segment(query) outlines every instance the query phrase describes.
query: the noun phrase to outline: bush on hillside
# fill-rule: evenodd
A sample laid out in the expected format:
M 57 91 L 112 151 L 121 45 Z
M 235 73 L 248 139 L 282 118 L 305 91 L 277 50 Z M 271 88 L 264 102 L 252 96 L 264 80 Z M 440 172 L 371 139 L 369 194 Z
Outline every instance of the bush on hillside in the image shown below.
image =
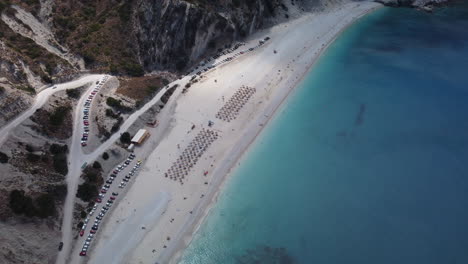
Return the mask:
M 27 216 L 31 217 L 35 215 L 35 209 L 33 203 L 32 198 L 24 195 L 24 191 L 20 190 L 14 190 L 10 192 L 10 196 L 9 205 L 12 211 L 16 214 L 23 214 Z
M 65 143 L 65 145 L 61 145 L 53 143 L 49 148 L 49 151 L 53 154 L 55 155 L 60 154 L 66 153 L 68 151 L 68 147 Z
M 126 144 L 130 144 L 131 142 L 131 137 L 129 133 L 127 132 L 125 132 L 121 134 L 120 139 L 121 143 Z
M 31 153 L 27 153 L 26 157 L 28 161 L 35 163 L 35 162 L 39 161 L 41 157 L 38 155 Z
M 1 152 L 0 153 L 0 163 L 7 163 L 9 159 L 9 158 L 5 153 Z
M 52 195 L 47 193 L 39 196 L 36 200 L 37 207 L 36 211 L 36 215 L 42 218 L 45 218 L 54 215 L 55 211 L 55 203 L 54 199 Z
M 51 115 L 50 114 L 49 123 L 53 126 L 58 126 L 62 125 L 64 121 L 66 116 L 70 110 L 70 107 L 66 106 L 59 106 L 61 107 L 57 107 Z
M 78 99 L 80 96 L 80 90 L 78 89 L 67 89 L 66 92 L 67 96 L 71 98 Z
M 67 158 L 65 154 L 61 153 L 53 156 L 53 164 L 55 171 L 63 175 L 66 175 L 68 172 Z

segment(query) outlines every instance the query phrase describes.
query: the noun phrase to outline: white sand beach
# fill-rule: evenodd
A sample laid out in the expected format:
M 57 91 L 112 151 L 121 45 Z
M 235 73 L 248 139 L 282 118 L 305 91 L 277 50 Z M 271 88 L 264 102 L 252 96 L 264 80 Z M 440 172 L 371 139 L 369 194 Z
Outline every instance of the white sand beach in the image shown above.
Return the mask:
M 79 257 L 75 249 L 71 258 L 71 263 L 87 262 L 92 263 L 177 263 L 196 229 L 202 222 L 226 179 L 238 160 L 288 95 L 303 78 L 323 51 L 341 31 L 358 18 L 381 6 L 371 2 L 351 2 L 321 13 L 311 13 L 297 19 L 254 34 L 240 50 L 255 46 L 267 36 L 271 38 L 264 45 L 250 53 L 238 57 L 207 72 L 201 80 L 191 86 L 186 93 L 181 93 L 190 76 L 186 77 L 179 81 L 180 85 L 158 117 L 160 126 L 150 129 L 151 137 L 143 146 L 135 148 L 137 159 L 143 157 L 142 170 L 127 189 L 119 195 L 120 200 L 106 217 L 98 235 L 98 240 L 93 243 L 87 257 Z M 182 181 L 169 179 L 165 174 L 186 148 L 203 128 L 217 133 L 218 137 L 206 149 Z M 255 92 L 230 122 L 216 118 L 216 114 L 242 85 L 255 88 Z M 218 60 L 231 56 L 229 53 Z M 208 126 L 209 121 L 214 122 L 213 126 Z M 108 254 L 116 254 L 112 258 Z

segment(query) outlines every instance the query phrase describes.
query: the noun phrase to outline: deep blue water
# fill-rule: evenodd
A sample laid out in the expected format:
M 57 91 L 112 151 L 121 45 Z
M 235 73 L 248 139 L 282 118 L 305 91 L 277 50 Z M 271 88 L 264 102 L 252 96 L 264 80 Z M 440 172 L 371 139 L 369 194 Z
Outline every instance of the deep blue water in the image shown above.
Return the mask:
M 228 181 L 217 203 L 187 249 L 181 262 L 185 264 L 238 263 L 397 264 L 468 264 L 468 4 L 457 4 L 429 15 L 412 9 L 382 9 L 367 16 L 348 28 L 330 47 L 294 94 L 290 97 L 241 162 L 241 166 Z

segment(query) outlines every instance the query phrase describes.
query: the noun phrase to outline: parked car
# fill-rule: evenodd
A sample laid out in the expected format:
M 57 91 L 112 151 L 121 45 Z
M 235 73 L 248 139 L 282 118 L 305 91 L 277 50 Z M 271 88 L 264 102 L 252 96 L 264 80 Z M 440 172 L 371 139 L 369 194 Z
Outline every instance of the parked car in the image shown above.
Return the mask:
M 116 192 L 112 192 L 113 197 L 114 196 L 118 196 L 118 193 Z
M 82 256 L 86 256 L 86 251 L 81 251 L 79 255 Z
M 85 235 L 84 234 L 84 231 L 86 230 L 81 230 L 79 234 L 81 236 Z

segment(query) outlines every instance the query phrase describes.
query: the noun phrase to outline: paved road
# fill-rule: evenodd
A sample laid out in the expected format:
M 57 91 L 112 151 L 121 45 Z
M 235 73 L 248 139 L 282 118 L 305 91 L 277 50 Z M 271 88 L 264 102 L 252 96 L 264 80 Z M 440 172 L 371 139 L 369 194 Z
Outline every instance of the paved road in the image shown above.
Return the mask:
M 36 95 L 33 105 L 27 110 L 6 125 L 0 129 L 0 146 L 7 139 L 10 132 L 25 120 L 35 113 L 36 110 L 40 108 L 46 103 L 50 96 L 57 92 L 69 89 L 77 88 L 89 82 L 95 81 L 100 75 L 88 75 L 76 80 L 69 82 L 61 84 L 56 85 L 45 89 Z M 55 90 L 53 87 L 56 87 Z
M 72 219 L 74 199 L 77 190 L 77 186 L 81 172 L 81 166 L 85 161 L 85 157 L 82 150 L 81 142 L 81 138 L 83 131 L 83 105 L 89 95 L 92 91 L 97 86 L 96 81 L 100 81 L 101 82 L 106 75 L 93 75 L 93 83 L 82 95 L 75 110 L 74 117 L 73 135 L 70 145 L 70 151 L 68 156 L 69 170 L 67 176 L 67 195 L 64 206 L 62 229 L 62 241 L 65 243 L 57 258 L 57 263 L 65 263 L 68 253 L 71 249 L 71 242 L 73 238 L 72 231 Z
M 118 166 L 125 166 L 123 170 L 117 173 L 115 178 L 112 183 L 104 183 L 110 185 L 110 187 L 105 194 L 103 192 L 102 203 L 96 203 L 96 208 L 92 216 L 88 214 L 87 218 L 88 222 L 84 228 L 84 236 L 79 236 L 76 242 L 76 245 L 72 251 L 72 255 L 70 260 L 67 262 L 70 263 L 77 262 L 76 258 L 81 258 L 77 257 L 80 253 L 87 238 L 90 233 L 92 227 L 105 206 L 111 209 L 103 212 L 104 215 L 98 224 L 99 228 L 93 238 L 92 237 L 89 246 L 95 242 L 96 238 L 99 234 L 99 229 L 102 228 L 102 223 L 109 220 L 109 216 L 113 207 L 122 197 L 127 188 L 127 185 L 136 178 L 140 169 L 141 163 L 137 161 L 138 157 L 136 157 L 132 160 L 127 158 L 130 162 L 127 166 L 122 163 Z M 124 181 L 125 177 L 129 177 L 128 181 L 123 188 L 119 187 L 120 183 Z M 109 180 L 112 172 L 108 175 L 104 175 L 104 181 Z M 108 205 L 105 204 L 110 200 L 110 196 L 116 198 Z M 112 193 L 118 193 L 118 195 L 112 195 Z M 90 249 L 88 248 L 88 254 Z M 129 173 L 133 172 L 133 174 Z

